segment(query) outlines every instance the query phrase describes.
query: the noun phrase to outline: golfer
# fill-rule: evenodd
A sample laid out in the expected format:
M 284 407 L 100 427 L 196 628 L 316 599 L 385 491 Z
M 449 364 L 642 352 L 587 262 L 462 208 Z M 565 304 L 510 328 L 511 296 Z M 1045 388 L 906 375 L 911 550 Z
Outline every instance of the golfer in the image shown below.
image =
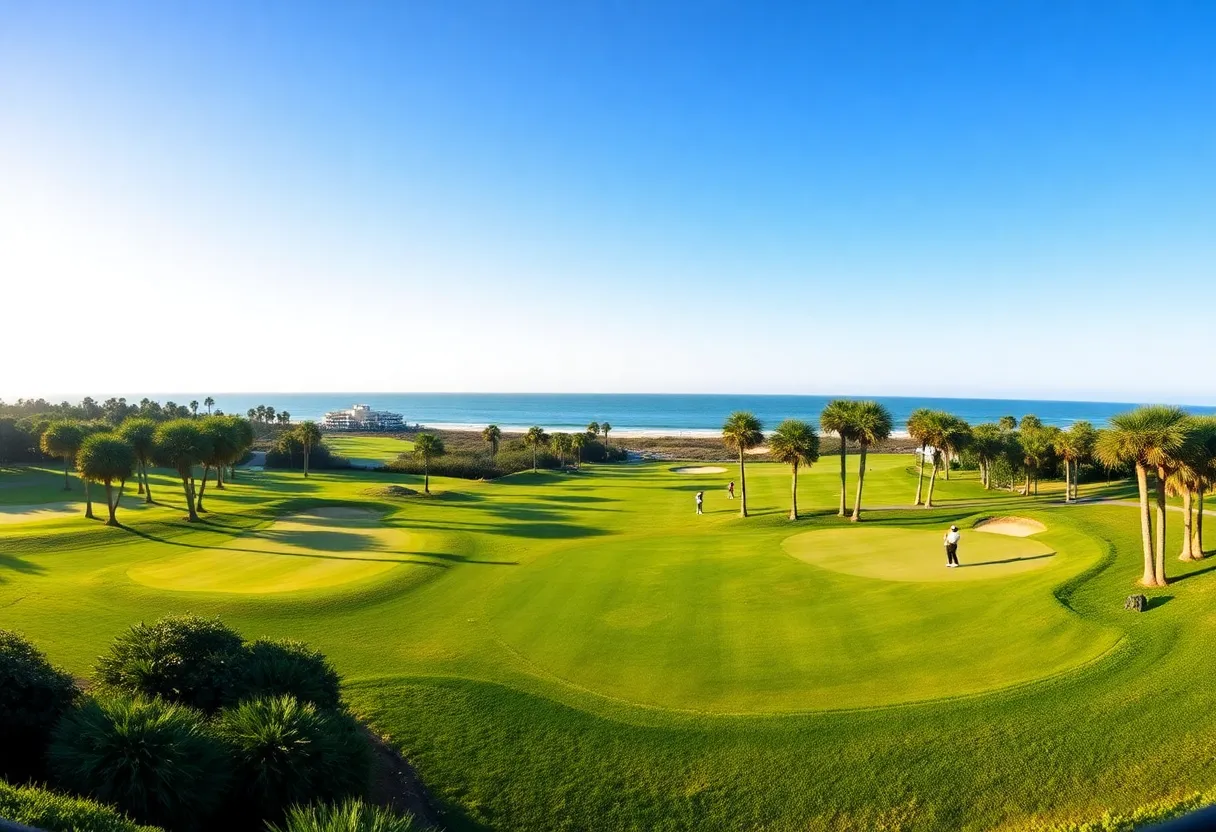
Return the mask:
M 947 559 L 947 568 L 953 568 L 959 566 L 957 555 L 958 545 L 961 538 L 957 525 L 952 525 L 949 531 L 945 534 L 944 541 Z
M 702 491 L 697 492 L 695 497 L 696 505 L 696 511 L 697 515 L 703 515 L 703 503 L 704 495 Z
M 734 499 L 735 493 L 735 485 L 733 481 L 729 481 L 727 489 L 728 493 L 728 499 Z

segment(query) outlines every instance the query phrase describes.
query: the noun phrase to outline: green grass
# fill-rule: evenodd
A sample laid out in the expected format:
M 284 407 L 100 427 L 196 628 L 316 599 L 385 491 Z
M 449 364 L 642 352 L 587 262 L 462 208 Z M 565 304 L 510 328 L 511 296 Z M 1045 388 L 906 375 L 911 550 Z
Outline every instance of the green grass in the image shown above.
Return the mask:
M 904 829 L 1034 829 L 1183 798 L 1216 785 L 1211 647 L 1216 631 L 1214 565 L 1170 563 L 1177 583 L 1155 592 L 1147 614 L 1125 613 L 1121 604 L 1140 571 L 1135 509 L 1117 506 L 1074 506 L 981 490 L 972 474 L 938 482 L 938 508 L 912 509 L 915 473 L 907 456 L 873 456 L 867 477 L 866 522 L 857 527 L 835 516 L 837 469 L 829 458 L 802 476 L 802 521 L 788 522 L 788 469 L 763 463 L 748 466 L 750 518 L 741 520 L 724 487 L 737 473 L 672 474 L 673 464 L 586 467 L 581 474 L 521 474 L 488 483 L 432 479 L 435 496 L 390 499 L 373 495 L 385 483 L 420 487 L 419 477 L 353 472 L 242 472 L 225 491 L 209 491 L 205 523 L 187 526 L 180 491 L 162 471 L 152 478 L 159 506 L 119 514 L 130 526 L 116 530 L 74 516 L 5 524 L 0 552 L 0 625 L 25 631 L 57 662 L 82 675 L 114 636 L 133 622 L 175 612 L 217 614 L 249 636 L 302 638 L 331 657 L 356 708 L 400 744 L 444 807 L 451 830 Z M 0 505 L 25 506 L 65 499 L 53 467 L 0 472 Z M 1025 540 L 970 531 L 973 522 L 995 514 L 1038 518 L 1048 529 Z M 963 527 L 962 570 L 944 570 L 940 536 L 952 521 Z M 706 516 L 695 516 L 693 494 L 706 490 Z M 1170 549 L 1180 544 L 1175 514 Z
M 360 435 L 346 435 L 338 433 L 325 433 L 324 440 L 334 453 L 347 459 L 388 463 L 395 461 L 400 454 L 412 451 L 414 445 L 411 441 L 390 436 Z

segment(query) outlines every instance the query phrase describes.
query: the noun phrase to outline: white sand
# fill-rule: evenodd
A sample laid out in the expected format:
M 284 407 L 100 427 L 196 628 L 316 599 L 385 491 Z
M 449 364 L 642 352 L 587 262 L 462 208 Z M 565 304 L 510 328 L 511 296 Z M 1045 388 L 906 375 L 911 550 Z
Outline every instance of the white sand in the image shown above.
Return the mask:
M 682 474 L 714 474 L 725 473 L 727 469 L 719 466 L 685 466 L 671 469 L 673 473 Z
M 16 505 L 0 506 L 0 525 L 30 522 L 73 516 L 84 516 L 84 501 L 77 502 L 73 501 L 43 504 L 27 505 Z M 99 504 L 95 501 L 94 512 L 106 512 L 104 494 Z
M 1012 517 L 997 517 L 979 522 L 973 527 L 975 531 L 1019 537 L 1027 537 L 1045 531 L 1047 527 L 1038 521 L 1026 518 Z

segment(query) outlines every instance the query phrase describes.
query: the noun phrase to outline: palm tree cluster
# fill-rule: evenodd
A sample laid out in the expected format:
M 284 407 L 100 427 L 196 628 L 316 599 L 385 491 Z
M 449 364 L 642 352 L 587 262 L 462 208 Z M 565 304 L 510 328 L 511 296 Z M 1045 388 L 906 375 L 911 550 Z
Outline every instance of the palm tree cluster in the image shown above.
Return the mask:
M 860 522 L 866 459 L 868 448 L 889 438 L 893 427 L 892 417 L 886 407 L 875 401 L 837 399 L 828 403 L 820 414 L 820 427 L 826 433 L 835 433 L 839 440 L 840 470 L 840 494 L 838 512 L 839 517 L 849 515 L 854 522 Z M 849 442 L 858 443 L 860 456 L 858 479 L 853 509 L 850 516 L 847 507 L 847 469 L 846 456 Z
M 273 406 L 259 405 L 257 407 L 249 408 L 246 414 L 250 421 L 262 424 L 270 424 L 287 425 L 291 423 L 291 414 L 286 411 L 277 411 Z

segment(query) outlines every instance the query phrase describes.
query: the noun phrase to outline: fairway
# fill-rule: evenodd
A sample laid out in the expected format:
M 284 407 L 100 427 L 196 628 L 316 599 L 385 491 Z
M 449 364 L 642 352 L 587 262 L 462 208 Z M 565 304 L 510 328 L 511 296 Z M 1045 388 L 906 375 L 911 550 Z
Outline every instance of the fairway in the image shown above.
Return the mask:
M 131 579 L 147 586 L 178 591 L 259 594 L 312 590 L 374 578 L 398 567 L 416 569 L 426 565 L 420 559 L 408 557 L 408 552 L 425 546 L 424 537 L 401 529 L 382 526 L 378 513 L 358 508 L 321 508 L 284 517 L 263 529 L 243 533 L 222 546 L 183 553 L 133 568 L 127 572 Z
M 71 671 L 84 676 L 111 638 L 134 622 L 187 611 L 221 618 L 246 633 L 303 639 L 333 659 L 356 711 L 400 745 L 443 807 L 452 832 L 571 830 L 815 829 L 1004 830 L 1135 806 L 1216 781 L 1216 767 L 1195 732 L 1216 730 L 1207 702 L 1216 577 L 1207 563 L 1176 566 L 1177 580 L 1138 617 L 1121 609 L 1140 566 L 1134 507 L 1064 504 L 984 490 L 968 472 L 937 481 L 934 510 L 910 507 L 917 472 L 905 455 L 871 455 L 865 490 L 870 509 L 858 525 L 837 517 L 838 469 L 822 463 L 800 473 L 801 521 L 788 521 L 790 469 L 777 464 L 748 464 L 749 518 L 724 493 L 737 465 L 586 465 L 581 472 L 528 472 L 484 483 L 432 477 L 433 496 L 422 496 L 420 476 L 364 471 L 246 471 L 208 495 L 200 523 L 184 523 L 181 487 L 167 471 L 151 477 L 157 505 L 145 509 L 128 490 L 117 529 L 62 512 L 82 496 L 76 479 L 68 496 L 53 468 L 5 469 L 0 496 L 11 500 L 0 558 L 0 614 Z M 962 528 L 961 569 L 945 569 L 942 535 L 952 522 Z M 1163 701 L 1158 685 L 1179 673 L 1189 680 Z M 695 492 L 706 491 L 705 516 L 695 514 Z M 687 475 L 679 467 L 724 469 Z
M 347 459 L 354 465 L 368 467 L 394 462 L 400 454 L 412 452 L 413 445 L 411 441 L 390 436 L 366 435 L 346 435 L 339 433 L 326 433 L 325 442 L 334 454 Z
M 955 569 L 946 568 L 941 533 L 888 527 L 884 528 L 836 529 L 804 533 L 787 539 L 783 544 L 785 551 L 801 561 L 825 569 L 862 577 L 894 581 L 930 582 L 953 582 L 997 579 L 1047 567 L 1055 553 L 1051 548 L 1036 540 L 997 533 L 967 535 L 960 549 L 960 567 Z

